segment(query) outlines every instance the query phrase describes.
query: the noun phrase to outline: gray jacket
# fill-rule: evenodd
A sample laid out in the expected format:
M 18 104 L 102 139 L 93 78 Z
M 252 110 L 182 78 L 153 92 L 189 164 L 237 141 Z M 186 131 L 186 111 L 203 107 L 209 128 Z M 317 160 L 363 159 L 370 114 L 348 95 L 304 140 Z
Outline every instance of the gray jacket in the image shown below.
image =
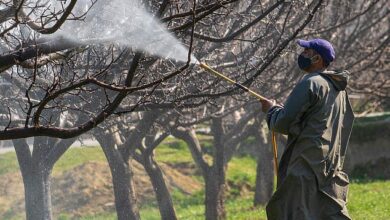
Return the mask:
M 267 121 L 270 129 L 280 133 L 288 135 L 287 145 L 280 162 L 278 181 L 278 188 L 267 206 L 268 219 L 333 219 L 333 214 L 336 219 L 349 219 L 346 204 L 349 179 L 347 175 L 342 171 L 345 156 L 354 118 L 351 106 L 345 89 L 347 84 L 348 76 L 348 71 L 339 72 L 325 71 L 324 72 L 307 74 L 295 87 L 283 106 L 275 106 L 270 109 L 267 116 Z

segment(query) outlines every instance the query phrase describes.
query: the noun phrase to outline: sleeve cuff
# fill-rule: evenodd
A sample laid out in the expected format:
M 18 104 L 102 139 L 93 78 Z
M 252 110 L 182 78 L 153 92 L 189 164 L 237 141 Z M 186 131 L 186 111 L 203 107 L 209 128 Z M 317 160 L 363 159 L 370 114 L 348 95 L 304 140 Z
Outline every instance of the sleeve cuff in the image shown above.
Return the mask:
M 266 121 L 269 129 L 271 129 L 271 122 L 273 114 L 283 107 L 279 105 L 275 105 L 271 107 L 268 111 L 266 117 Z

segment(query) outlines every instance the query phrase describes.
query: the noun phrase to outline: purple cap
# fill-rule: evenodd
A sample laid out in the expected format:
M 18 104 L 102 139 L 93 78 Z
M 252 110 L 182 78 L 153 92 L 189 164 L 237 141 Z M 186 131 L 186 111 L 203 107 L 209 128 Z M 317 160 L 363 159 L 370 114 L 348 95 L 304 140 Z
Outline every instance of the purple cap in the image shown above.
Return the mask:
M 316 51 L 323 59 L 327 64 L 330 64 L 335 58 L 335 52 L 333 47 L 330 42 L 327 41 L 323 39 L 313 39 L 308 41 L 304 40 L 298 40 L 297 43 L 300 46 L 304 48 L 310 48 Z

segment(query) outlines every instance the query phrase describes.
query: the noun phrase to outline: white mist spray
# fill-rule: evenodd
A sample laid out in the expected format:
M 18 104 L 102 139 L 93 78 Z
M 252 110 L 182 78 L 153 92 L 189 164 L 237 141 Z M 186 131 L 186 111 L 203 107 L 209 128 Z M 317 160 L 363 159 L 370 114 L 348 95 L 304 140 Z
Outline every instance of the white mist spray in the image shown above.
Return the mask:
M 156 55 L 163 58 L 186 62 L 188 58 L 188 49 L 170 33 L 166 29 L 163 25 L 156 20 L 153 16 L 149 14 L 138 0 L 113 0 L 109 1 L 99 0 L 91 9 L 86 16 L 85 21 L 68 21 L 61 27 L 61 31 L 57 32 L 54 36 L 62 36 L 70 40 L 84 44 L 103 43 L 115 43 L 123 46 L 130 47 L 136 50 L 140 50 L 152 55 Z M 78 1 L 73 11 L 76 16 L 86 12 L 90 5 L 90 1 L 83 0 Z M 198 61 L 193 55 L 191 59 L 192 64 Z

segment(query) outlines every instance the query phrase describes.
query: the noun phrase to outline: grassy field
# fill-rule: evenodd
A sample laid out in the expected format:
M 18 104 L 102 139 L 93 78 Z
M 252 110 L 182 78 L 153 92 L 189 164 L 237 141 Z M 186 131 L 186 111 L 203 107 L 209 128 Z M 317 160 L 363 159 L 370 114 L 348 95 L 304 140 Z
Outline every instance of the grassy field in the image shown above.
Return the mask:
M 390 180 L 360 179 L 353 179 L 350 188 L 348 208 L 353 219 L 375 220 L 390 219 Z M 228 219 L 266 219 L 264 208 L 252 208 L 252 202 L 253 192 L 249 192 L 244 196 L 239 196 L 239 189 L 232 187 L 227 197 L 226 204 Z M 203 192 L 198 192 L 189 196 L 183 194 L 175 190 L 172 194 L 176 209 L 179 219 L 194 220 L 203 219 L 204 208 L 203 203 Z M 229 164 L 227 179 L 233 186 L 245 184 L 253 187 L 255 181 L 256 161 L 251 156 L 235 157 Z M 54 174 L 58 174 L 73 167 L 80 165 L 88 161 L 106 161 L 100 148 L 94 148 L 75 148 L 71 149 L 59 160 L 54 169 Z M 191 156 L 184 143 L 170 139 L 170 140 L 158 148 L 156 153 L 157 159 L 160 163 L 191 163 Z M 18 167 L 14 152 L 0 155 L 0 175 L 17 171 Z M 154 201 L 150 201 L 141 205 L 141 212 L 142 218 L 147 220 L 160 219 L 157 205 Z M 84 220 L 99 220 L 116 219 L 115 213 L 99 213 L 98 215 L 92 216 L 85 216 L 78 219 Z M 67 213 L 59 215 L 58 219 L 64 220 L 71 219 Z M 200 176 L 195 176 L 196 179 L 201 180 Z

